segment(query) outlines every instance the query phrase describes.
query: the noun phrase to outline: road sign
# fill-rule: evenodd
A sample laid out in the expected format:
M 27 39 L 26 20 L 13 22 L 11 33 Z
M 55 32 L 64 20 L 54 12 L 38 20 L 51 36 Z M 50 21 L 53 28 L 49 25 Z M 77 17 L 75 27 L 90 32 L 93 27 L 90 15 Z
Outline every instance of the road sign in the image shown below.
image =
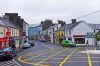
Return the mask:
M 94 38 L 94 33 L 92 32 L 88 32 L 86 36 L 88 38 Z

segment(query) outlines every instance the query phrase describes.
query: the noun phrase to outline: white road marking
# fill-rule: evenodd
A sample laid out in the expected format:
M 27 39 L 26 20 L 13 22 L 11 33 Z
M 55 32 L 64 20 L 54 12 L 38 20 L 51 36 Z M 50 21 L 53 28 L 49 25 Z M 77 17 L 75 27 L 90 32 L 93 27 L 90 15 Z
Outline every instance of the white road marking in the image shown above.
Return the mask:
M 87 50 L 88 53 L 95 54 L 100 54 L 100 50 Z M 86 51 L 79 51 L 82 53 L 86 53 Z
M 20 66 L 22 66 L 20 64 L 13 59 L 14 62 Z

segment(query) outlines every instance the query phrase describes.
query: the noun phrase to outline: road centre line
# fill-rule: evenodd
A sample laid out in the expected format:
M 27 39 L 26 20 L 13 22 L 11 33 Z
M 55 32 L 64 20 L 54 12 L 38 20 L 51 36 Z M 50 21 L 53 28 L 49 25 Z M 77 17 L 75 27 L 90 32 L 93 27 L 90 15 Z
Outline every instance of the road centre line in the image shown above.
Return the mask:
M 87 47 L 86 48 L 86 52 L 88 59 L 88 65 L 91 66 L 92 66 L 92 63 L 90 55 L 89 55 Z
M 59 54 L 69 49 L 70 48 L 68 48 L 63 50 L 59 52 L 58 52 L 51 56 L 50 56 L 47 58 L 37 63 L 38 64 L 43 62 Z
M 63 66 L 63 65 L 72 55 L 73 53 L 74 55 L 75 51 L 79 48 L 74 49 L 63 61 L 59 64 L 59 66 Z

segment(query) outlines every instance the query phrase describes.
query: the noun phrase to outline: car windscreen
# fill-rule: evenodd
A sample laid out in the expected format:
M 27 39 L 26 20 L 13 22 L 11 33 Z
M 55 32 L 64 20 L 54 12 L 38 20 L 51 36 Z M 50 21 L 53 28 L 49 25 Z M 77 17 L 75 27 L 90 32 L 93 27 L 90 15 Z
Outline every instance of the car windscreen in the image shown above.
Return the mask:
M 12 51 L 12 48 L 4 48 L 3 51 Z
M 1 52 L 2 52 L 1 48 L 0 51 Z

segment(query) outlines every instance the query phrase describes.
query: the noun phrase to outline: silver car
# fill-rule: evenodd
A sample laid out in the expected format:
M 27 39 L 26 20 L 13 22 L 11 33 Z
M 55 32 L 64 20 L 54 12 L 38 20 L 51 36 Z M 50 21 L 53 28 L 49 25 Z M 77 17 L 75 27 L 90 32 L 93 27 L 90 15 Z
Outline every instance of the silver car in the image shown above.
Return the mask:
M 23 48 L 28 48 L 32 46 L 27 42 L 25 42 L 23 46 Z

